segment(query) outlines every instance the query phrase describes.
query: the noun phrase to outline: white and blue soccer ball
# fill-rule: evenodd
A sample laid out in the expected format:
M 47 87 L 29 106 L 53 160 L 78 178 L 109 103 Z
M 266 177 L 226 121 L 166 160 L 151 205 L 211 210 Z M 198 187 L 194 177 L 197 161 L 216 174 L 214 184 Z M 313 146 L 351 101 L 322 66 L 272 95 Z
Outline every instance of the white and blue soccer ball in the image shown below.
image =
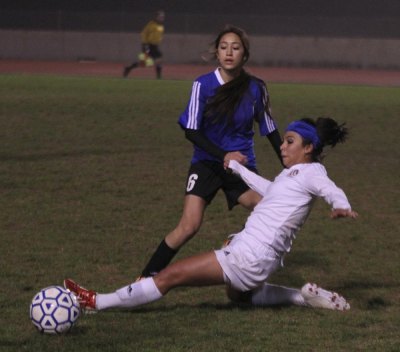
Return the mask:
M 40 332 L 48 334 L 62 334 L 68 332 L 76 322 L 80 315 L 80 307 L 75 295 L 61 286 L 49 286 L 39 291 L 33 298 L 30 307 L 30 317 L 32 322 Z

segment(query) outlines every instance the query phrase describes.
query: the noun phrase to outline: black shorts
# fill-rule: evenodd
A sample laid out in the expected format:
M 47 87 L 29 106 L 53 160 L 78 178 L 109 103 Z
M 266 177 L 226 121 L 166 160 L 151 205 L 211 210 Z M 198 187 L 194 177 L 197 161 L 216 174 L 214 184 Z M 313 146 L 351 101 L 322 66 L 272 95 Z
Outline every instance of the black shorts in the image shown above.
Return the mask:
M 162 57 L 162 53 L 159 48 L 158 45 L 148 44 L 142 44 L 142 51 L 147 53 L 151 58 L 156 59 L 160 58 Z
M 222 189 L 225 195 L 228 205 L 230 211 L 238 202 L 238 198 L 249 189 L 246 183 L 238 176 L 228 172 L 223 167 L 222 162 L 206 161 L 201 161 L 191 165 L 186 182 L 186 195 L 191 194 L 198 196 L 204 199 L 209 205 L 220 188 Z M 257 169 L 250 169 L 257 173 Z

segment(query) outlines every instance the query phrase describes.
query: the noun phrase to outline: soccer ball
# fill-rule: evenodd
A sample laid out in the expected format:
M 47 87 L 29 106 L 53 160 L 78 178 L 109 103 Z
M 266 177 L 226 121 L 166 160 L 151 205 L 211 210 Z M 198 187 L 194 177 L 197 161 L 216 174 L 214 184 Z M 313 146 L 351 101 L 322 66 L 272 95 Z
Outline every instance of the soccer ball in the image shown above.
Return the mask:
M 72 327 L 79 317 L 80 313 L 80 307 L 75 295 L 62 287 L 58 286 L 51 286 L 43 289 L 36 294 L 33 298 L 30 307 L 30 317 L 32 322 L 40 332 L 48 334 L 62 334 L 68 332 Z

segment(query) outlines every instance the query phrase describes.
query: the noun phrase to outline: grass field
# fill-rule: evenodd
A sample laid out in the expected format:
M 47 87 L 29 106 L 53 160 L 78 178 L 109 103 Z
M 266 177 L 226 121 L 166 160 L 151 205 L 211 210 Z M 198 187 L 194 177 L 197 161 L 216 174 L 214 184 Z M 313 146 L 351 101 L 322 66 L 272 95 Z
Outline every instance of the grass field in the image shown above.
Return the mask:
M 104 292 L 112 291 L 133 281 L 160 240 L 174 227 L 180 216 L 185 178 L 192 147 L 185 139 L 176 122 L 189 97 L 191 82 L 38 76 L 2 75 L 0 79 L 0 234 L 0 278 L 0 351 L 349 351 L 400 351 L 400 268 L 398 254 L 400 247 L 400 192 L 399 171 L 400 150 L 396 142 L 399 136 L 400 88 L 348 86 L 270 84 L 274 115 L 282 131 L 289 121 L 302 116 L 329 115 L 348 124 L 351 134 L 349 141 L 330 152 L 324 163 L 332 179 L 345 190 L 354 208 L 361 216 L 355 221 L 330 221 L 328 205 L 319 201 L 285 261 L 285 267 L 271 278 L 271 282 L 296 287 L 310 280 L 340 292 L 350 301 L 352 309 L 346 313 L 291 307 L 253 309 L 234 306 L 226 299 L 223 287 L 177 289 L 159 302 L 130 311 L 110 311 L 81 317 L 74 329 L 66 336 L 45 336 L 38 333 L 29 320 L 29 303 L 38 290 L 51 284 L 61 284 L 64 277 L 72 277 L 88 287 Z M 239 207 L 228 213 L 223 197 L 220 193 L 208 210 L 203 226 L 197 236 L 180 251 L 178 258 L 220 246 L 227 234 L 238 231 L 245 220 L 247 212 Z M 271 179 L 281 167 L 266 140 L 256 138 L 260 172 Z

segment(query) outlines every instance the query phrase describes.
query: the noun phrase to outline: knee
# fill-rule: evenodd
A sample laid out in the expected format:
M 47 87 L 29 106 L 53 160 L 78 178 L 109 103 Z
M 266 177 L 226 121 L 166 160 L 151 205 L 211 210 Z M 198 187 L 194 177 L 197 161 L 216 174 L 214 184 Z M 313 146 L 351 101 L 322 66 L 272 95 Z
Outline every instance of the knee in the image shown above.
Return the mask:
M 180 230 L 182 234 L 186 237 L 191 238 L 198 232 L 200 226 L 192 223 L 190 224 L 185 223 L 180 226 Z
M 185 221 L 185 220 L 180 222 L 175 230 L 177 234 L 186 240 L 188 240 L 195 236 L 195 235 L 198 231 L 200 227 L 200 223 L 198 223 L 194 221 Z
M 166 270 L 162 270 L 162 271 L 153 277 L 154 282 L 161 294 L 163 295 L 167 294 L 170 289 L 169 286 L 168 278 L 164 275 L 163 276 L 163 271 L 165 271 Z
M 156 285 L 160 292 L 164 295 L 168 293 L 171 289 L 177 286 L 179 286 L 179 284 L 181 280 L 181 275 L 180 271 L 176 270 L 175 270 L 173 265 L 172 265 L 160 271 L 154 278 L 153 278 Z
M 177 249 L 179 248 L 191 239 L 197 233 L 199 229 L 201 224 L 201 220 L 199 221 L 195 219 L 186 217 L 184 215 L 181 219 L 177 227 L 166 236 L 166 241 L 168 245 L 172 248 Z

